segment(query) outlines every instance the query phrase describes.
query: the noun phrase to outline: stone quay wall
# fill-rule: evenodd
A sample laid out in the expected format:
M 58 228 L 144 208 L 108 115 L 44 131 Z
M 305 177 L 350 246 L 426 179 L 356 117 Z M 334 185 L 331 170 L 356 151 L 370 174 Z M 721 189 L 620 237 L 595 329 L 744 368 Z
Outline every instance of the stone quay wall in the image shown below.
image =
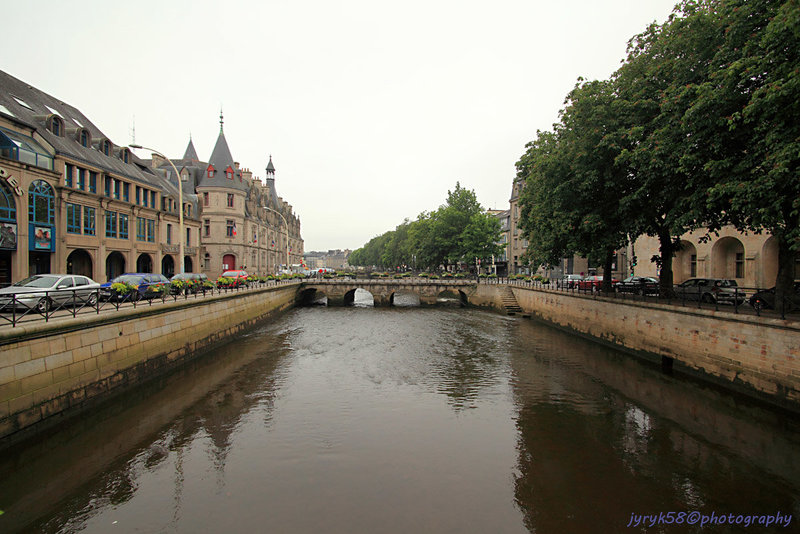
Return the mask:
M 39 423 L 55 422 L 66 413 L 76 412 L 95 401 L 142 382 L 200 354 L 215 345 L 233 336 L 267 316 L 294 306 L 298 284 L 294 283 L 243 292 L 235 292 L 150 306 L 104 311 L 100 314 L 66 318 L 0 330 L 0 439 L 14 435 L 23 436 L 26 430 L 45 426 Z
M 671 366 L 674 362 L 676 371 L 686 372 L 794 411 L 800 411 L 800 326 L 799 322 L 732 313 L 732 309 L 715 311 L 647 302 L 600 297 L 518 286 L 511 287 L 520 307 L 534 318 L 637 355 Z

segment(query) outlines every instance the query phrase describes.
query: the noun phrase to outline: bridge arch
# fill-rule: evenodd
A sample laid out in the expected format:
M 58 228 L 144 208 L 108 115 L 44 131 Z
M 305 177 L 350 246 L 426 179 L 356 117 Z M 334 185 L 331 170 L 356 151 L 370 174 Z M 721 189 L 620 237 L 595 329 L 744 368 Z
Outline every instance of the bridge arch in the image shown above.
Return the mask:
M 323 305 L 327 306 L 328 302 L 327 295 L 322 291 L 315 288 L 304 288 L 298 292 L 296 299 L 297 304 L 300 306 L 308 306 Z
M 467 307 L 469 304 L 468 298 L 465 292 L 459 289 L 451 288 L 440 291 L 437 295 L 436 301 L 437 305 Z
M 417 307 L 422 304 L 420 295 L 418 293 L 406 290 L 399 290 L 391 294 L 389 298 L 389 305 L 399 307 Z
M 345 293 L 343 299 L 343 306 L 375 306 L 375 297 L 373 293 L 363 288 L 358 287 L 350 290 Z

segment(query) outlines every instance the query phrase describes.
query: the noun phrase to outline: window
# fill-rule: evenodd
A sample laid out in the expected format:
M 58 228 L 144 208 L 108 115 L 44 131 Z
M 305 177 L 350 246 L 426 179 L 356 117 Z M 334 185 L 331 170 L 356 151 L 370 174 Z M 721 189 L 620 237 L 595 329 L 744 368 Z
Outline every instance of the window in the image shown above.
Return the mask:
M 213 178 L 215 171 L 214 167 L 212 165 L 209 165 L 208 169 L 207 167 L 207 174 L 208 178 Z
M 207 192 L 203 192 L 203 205 L 205 206 L 209 206 L 209 193 Z
M 54 170 L 54 159 L 40 144 L 31 137 L 0 127 L 0 156 L 50 170 Z
M 118 224 L 119 239 L 128 239 L 128 215 L 123 213 L 119 213 L 118 216 L 119 226 Z
M 143 189 L 142 190 L 143 206 L 148 207 L 149 207 L 149 193 L 147 190 Z
M 60 118 L 54 116 L 51 120 L 51 127 L 50 129 L 54 135 L 58 136 L 62 136 L 63 130 L 63 124 Z
M 151 207 L 155 208 L 157 205 L 156 200 L 157 202 L 156 192 L 154 191 L 152 191 L 150 192 L 151 196 Z
M 74 167 L 69 164 L 65 164 L 65 173 L 64 182 L 66 187 L 73 187 L 73 181 Z
M 735 278 L 745 278 L 745 266 L 744 253 L 736 253 L 735 258 Z
M 42 180 L 37 180 L 31 183 L 29 190 L 29 221 L 35 223 L 53 225 L 55 221 L 54 212 L 54 207 L 55 201 L 53 189 L 48 183 Z
M 155 219 L 147 219 L 147 233 L 146 240 L 149 242 L 155 242 Z
M 92 194 L 97 192 L 97 173 L 90 170 L 89 175 L 89 190 Z
M 118 236 L 117 227 L 117 212 L 107 211 L 105 212 L 106 218 L 106 237 L 115 238 Z
M 138 205 L 142 204 L 141 203 L 141 188 L 138 186 L 136 186 L 135 191 L 135 203 Z
M 104 178 L 104 193 L 106 197 L 111 197 L 112 187 L 112 181 L 111 177 L 106 175 Z
M 226 176 L 229 180 L 233 180 L 234 175 L 233 171 L 229 166 L 226 170 Z
M 204 268 L 205 270 L 209 270 L 210 268 L 210 254 L 208 253 L 207 252 L 204 256 Z
M 120 199 L 121 195 L 121 183 L 119 180 L 115 180 L 114 183 L 114 199 Z
M 690 260 L 690 277 L 696 277 L 697 275 L 697 256 L 696 254 L 692 254 Z
M 122 159 L 125 163 L 129 163 L 129 153 L 127 149 L 122 149 L 121 153 L 121 157 Z
M 92 236 L 96 235 L 95 224 L 95 219 L 96 209 L 93 207 L 84 206 L 84 234 Z
M 226 223 L 226 236 L 229 237 L 233 237 L 235 234 L 235 222 L 232 220 L 227 220 Z
M 172 226 L 169 222 L 167 225 L 166 232 L 166 241 L 167 245 L 172 243 Z
M 80 234 L 81 232 L 81 222 L 82 206 L 71 203 L 67 203 L 67 233 Z
M 188 246 L 186 247 L 191 246 L 191 235 L 190 228 L 186 228 L 186 238 L 185 245 Z
M 122 186 L 122 197 L 125 202 L 129 202 L 129 194 L 130 184 L 128 183 L 123 183 Z
M 0 182 L 0 220 L 12 222 L 16 222 L 16 203 L 11 191 L 3 182 Z
M 78 167 L 77 171 L 77 175 L 76 188 L 81 190 L 85 190 L 86 170 Z
M 111 151 L 111 146 L 109 141 L 103 141 L 102 148 L 102 152 L 107 156 L 109 156 Z
M 209 219 L 205 219 L 203 225 L 203 234 L 206 238 L 210 236 L 210 221 Z
M 227 207 L 233 208 L 234 206 L 234 195 L 230 193 L 228 193 L 227 196 Z
M 146 223 L 144 218 L 138 217 L 137 216 L 136 235 L 136 239 L 139 241 L 146 241 Z
M 85 147 L 88 147 L 89 141 L 89 136 L 87 131 L 86 130 L 82 130 L 80 136 L 80 144 Z
M 185 215 L 189 217 L 193 216 L 192 215 L 192 206 L 191 204 L 187 204 L 185 207 Z

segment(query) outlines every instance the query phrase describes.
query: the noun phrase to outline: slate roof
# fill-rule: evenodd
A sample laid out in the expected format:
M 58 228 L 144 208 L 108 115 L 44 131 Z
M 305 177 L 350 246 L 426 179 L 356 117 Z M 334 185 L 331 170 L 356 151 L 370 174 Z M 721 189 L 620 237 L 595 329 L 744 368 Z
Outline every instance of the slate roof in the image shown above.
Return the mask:
M 130 152 L 129 163 L 125 163 L 119 156 L 119 151 L 126 147 L 114 145 L 113 151 L 107 156 L 101 150 L 103 140 L 111 141 L 96 125 L 78 109 L 0 70 L 0 104 L 10 113 L 0 112 L 15 122 L 35 130 L 55 150 L 55 154 L 63 156 L 77 162 L 81 162 L 106 172 L 127 178 L 133 181 L 161 188 L 165 186 L 165 180 L 152 171 L 143 161 Z M 65 132 L 63 136 L 57 136 L 47 129 L 47 122 L 55 114 L 63 120 Z M 80 133 L 83 128 L 89 133 L 92 141 L 88 147 L 81 146 Z

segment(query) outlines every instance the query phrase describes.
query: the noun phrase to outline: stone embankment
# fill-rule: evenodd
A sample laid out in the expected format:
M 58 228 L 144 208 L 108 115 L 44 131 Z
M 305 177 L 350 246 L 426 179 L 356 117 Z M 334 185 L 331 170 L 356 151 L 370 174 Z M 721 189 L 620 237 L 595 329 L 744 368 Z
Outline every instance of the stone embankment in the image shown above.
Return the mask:
M 7 436 L 22 437 L 27 429 L 45 427 L 45 423 L 58 421 L 63 414 L 76 412 L 114 393 L 123 391 L 188 360 L 272 314 L 294 306 L 298 284 L 294 283 L 241 292 L 227 293 L 199 299 L 180 300 L 158 305 L 122 309 L 98 315 L 87 315 L 0 329 L 0 439 Z

